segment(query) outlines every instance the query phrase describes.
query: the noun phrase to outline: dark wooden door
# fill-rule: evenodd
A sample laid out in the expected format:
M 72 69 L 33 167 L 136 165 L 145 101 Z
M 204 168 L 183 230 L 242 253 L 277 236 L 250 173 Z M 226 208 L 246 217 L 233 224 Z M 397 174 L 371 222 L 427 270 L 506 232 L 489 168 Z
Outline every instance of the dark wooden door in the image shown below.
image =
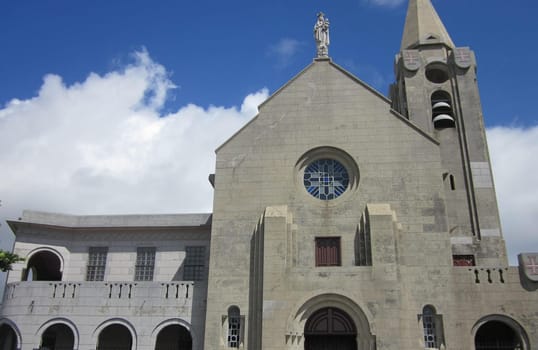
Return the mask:
M 323 336 L 317 335 L 315 336 L 307 336 L 305 342 L 305 350 L 357 350 L 356 340 L 354 336 L 348 336 L 344 335 L 340 336 L 333 336 L 329 335 Z
M 343 311 L 339 309 L 330 307 L 320 309 L 311 315 L 305 325 L 305 350 L 357 350 L 357 345 L 356 341 L 357 333 L 355 325 L 352 319 Z

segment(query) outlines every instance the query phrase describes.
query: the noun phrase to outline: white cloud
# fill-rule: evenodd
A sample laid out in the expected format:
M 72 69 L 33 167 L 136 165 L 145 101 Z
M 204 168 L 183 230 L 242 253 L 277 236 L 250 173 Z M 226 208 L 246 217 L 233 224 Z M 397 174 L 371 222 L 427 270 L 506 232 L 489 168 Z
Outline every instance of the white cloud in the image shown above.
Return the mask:
M 282 38 L 276 44 L 269 46 L 269 54 L 276 57 L 278 67 L 281 68 L 287 66 L 299 51 L 303 45 L 300 41 L 290 38 Z
M 512 265 L 516 263 L 516 254 L 523 252 L 538 252 L 538 237 L 537 233 L 538 223 L 538 162 L 536 158 L 538 154 L 538 125 L 531 128 L 497 127 L 491 128 L 487 132 L 489 147 L 491 155 L 497 195 L 499 204 L 504 235 Z
M 398 6 L 403 3 L 404 3 L 405 0 L 366 0 L 368 4 L 369 3 L 377 6 L 390 7 L 394 7 Z
M 58 75 L 47 75 L 37 96 L 27 100 L 13 100 L 0 110 L 0 164 L 3 164 L 0 179 L 1 216 L 5 219 L 17 217 L 24 208 L 78 214 L 117 213 L 210 212 L 212 208 L 212 189 L 206 177 L 214 170 L 214 150 L 257 113 L 257 106 L 268 97 L 266 89 L 247 96 L 240 108 L 211 106 L 207 108 L 189 104 L 172 113 L 164 115 L 160 112 L 173 86 L 164 67 L 152 61 L 146 51 L 135 53 L 135 63 L 102 76 L 90 74 L 84 82 L 66 86 Z
M 174 86 L 164 67 L 152 61 L 148 54 L 143 51 L 136 54 L 134 63 L 124 68 L 101 76 L 91 73 L 84 82 L 66 86 L 58 76 L 47 75 L 37 97 L 26 100 L 12 100 L 0 112 L 0 197 L 2 201 L 0 216 L 4 219 L 17 217 L 24 208 L 79 214 L 89 214 L 191 212 L 210 212 L 212 204 L 212 190 L 206 176 L 214 170 L 214 150 L 257 113 L 257 106 L 269 96 L 265 89 L 247 96 L 240 107 L 202 107 L 189 104 L 170 114 L 160 114 L 167 95 Z M 515 263 L 515 254 L 522 251 L 538 251 L 538 239 L 535 231 L 538 226 L 538 186 L 536 180 L 538 169 L 538 127 L 527 129 L 499 127 L 487 130 L 504 230 L 512 263 Z M 9 239 L 0 236 L 0 246 L 5 245 Z M 4 235 L 7 227 L 3 224 Z

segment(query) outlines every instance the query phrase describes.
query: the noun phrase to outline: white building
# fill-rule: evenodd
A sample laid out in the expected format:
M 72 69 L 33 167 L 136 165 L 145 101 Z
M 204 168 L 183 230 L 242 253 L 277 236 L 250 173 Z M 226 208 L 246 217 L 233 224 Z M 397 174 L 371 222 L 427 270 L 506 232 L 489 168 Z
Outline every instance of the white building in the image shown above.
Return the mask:
M 37 348 L 60 349 L 95 349 L 97 343 L 101 349 L 136 349 L 173 348 L 174 343 L 184 348 L 202 349 L 205 309 L 211 214 L 178 215 L 104 216 L 71 216 L 26 211 L 20 220 L 8 222 L 16 236 L 15 252 L 26 258 L 25 264 L 16 264 L 9 274 L 2 312 L 3 324 L 0 328 L 0 349 L 32 349 Z

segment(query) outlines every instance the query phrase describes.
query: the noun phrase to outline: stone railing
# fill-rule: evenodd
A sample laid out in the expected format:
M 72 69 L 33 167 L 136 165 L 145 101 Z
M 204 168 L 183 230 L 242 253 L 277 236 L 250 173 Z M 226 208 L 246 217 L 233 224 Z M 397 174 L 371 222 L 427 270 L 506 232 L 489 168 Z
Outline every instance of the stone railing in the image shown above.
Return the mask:
M 167 282 L 78 282 L 60 281 L 56 282 L 40 281 L 12 282 L 5 287 L 3 310 L 15 307 L 26 307 L 31 313 L 31 309 L 42 307 L 51 307 L 62 308 L 78 306 L 95 307 L 117 307 L 140 308 L 149 305 L 153 307 L 172 307 L 176 306 L 191 307 L 194 293 L 194 282 L 189 281 Z
M 471 281 L 475 284 L 487 285 L 492 284 L 504 284 L 508 282 L 509 275 L 510 269 L 506 267 L 487 267 L 467 266 L 465 267 L 456 267 L 454 271 L 456 273 L 460 276 Z

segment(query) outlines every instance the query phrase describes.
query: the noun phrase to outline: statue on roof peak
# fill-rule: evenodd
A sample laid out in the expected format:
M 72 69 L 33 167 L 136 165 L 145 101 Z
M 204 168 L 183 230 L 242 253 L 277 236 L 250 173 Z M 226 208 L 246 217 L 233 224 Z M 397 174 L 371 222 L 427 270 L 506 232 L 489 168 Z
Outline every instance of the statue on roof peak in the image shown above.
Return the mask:
M 317 48 L 317 57 L 319 58 L 328 57 L 328 47 L 330 43 L 329 32 L 329 20 L 325 16 L 323 12 L 319 12 L 317 15 L 317 21 L 314 27 L 314 37 L 316 42 Z

